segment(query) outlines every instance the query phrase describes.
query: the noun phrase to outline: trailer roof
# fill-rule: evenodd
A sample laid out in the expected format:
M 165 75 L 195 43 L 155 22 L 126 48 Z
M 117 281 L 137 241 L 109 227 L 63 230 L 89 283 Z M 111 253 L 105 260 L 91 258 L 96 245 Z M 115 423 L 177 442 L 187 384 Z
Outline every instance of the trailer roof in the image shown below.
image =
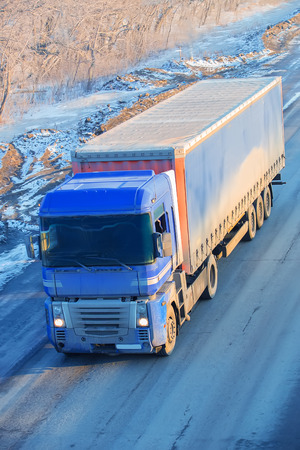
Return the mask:
M 127 121 L 90 141 L 72 153 L 73 160 L 79 159 L 88 160 L 100 160 L 107 161 L 111 160 L 146 159 L 169 159 L 185 154 L 192 147 L 212 133 L 254 102 L 268 91 L 281 82 L 281 77 L 267 77 L 263 78 L 223 79 L 204 80 L 199 82 Z

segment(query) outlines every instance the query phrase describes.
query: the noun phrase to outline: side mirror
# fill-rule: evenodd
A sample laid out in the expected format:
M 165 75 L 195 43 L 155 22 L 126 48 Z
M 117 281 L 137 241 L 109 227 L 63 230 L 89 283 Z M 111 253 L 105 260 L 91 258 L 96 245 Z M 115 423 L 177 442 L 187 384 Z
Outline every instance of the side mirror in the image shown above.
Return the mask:
M 172 238 L 171 233 L 164 232 L 163 234 L 156 232 L 153 235 L 155 253 L 155 257 L 160 257 L 160 258 L 168 256 L 172 256 Z
M 36 259 L 35 251 L 35 247 L 34 244 L 38 244 L 37 258 L 39 258 L 40 254 L 39 256 L 39 235 L 33 235 L 28 236 L 25 236 L 25 242 L 26 250 L 28 258 L 32 259 Z
M 154 233 L 153 234 L 154 252 L 155 259 L 157 257 L 158 257 L 162 258 L 163 256 L 162 236 L 162 234 L 157 232 L 156 232 Z

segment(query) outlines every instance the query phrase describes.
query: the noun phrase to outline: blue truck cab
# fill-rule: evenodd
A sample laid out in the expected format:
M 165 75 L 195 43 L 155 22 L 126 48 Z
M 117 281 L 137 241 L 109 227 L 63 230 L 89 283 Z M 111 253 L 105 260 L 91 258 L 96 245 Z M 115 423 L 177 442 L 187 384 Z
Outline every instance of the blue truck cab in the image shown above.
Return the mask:
M 44 289 L 48 296 L 46 303 L 47 330 L 50 341 L 58 351 L 70 353 L 75 352 L 156 352 L 166 341 L 166 309 L 175 283 L 170 279 L 176 260 L 176 226 L 170 176 L 165 173 L 155 175 L 154 171 L 143 171 L 109 172 L 78 174 L 47 194 L 40 207 L 40 246 Z

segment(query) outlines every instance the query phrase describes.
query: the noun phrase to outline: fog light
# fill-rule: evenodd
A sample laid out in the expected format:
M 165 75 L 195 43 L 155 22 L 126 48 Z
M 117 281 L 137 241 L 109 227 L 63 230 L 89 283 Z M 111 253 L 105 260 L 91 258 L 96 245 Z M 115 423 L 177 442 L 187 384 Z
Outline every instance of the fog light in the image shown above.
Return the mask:
M 65 323 L 63 319 L 61 318 L 56 318 L 55 317 L 54 322 L 55 327 L 61 328 L 59 327 L 64 327 Z

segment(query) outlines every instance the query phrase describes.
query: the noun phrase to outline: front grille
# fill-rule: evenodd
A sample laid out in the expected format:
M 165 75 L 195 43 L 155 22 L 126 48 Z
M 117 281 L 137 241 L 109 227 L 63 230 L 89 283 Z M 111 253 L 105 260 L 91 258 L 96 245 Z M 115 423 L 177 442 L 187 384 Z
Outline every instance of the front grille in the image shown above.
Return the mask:
M 65 331 L 63 330 L 56 329 L 55 332 L 56 336 L 56 340 L 59 341 L 65 341 L 66 337 L 65 335 Z
M 140 329 L 138 330 L 139 340 L 142 342 L 147 342 L 149 341 L 148 330 L 146 329 Z
M 105 300 L 97 300 L 93 301 L 89 300 L 81 300 L 74 304 L 70 303 L 69 308 L 71 318 L 75 332 L 78 335 L 109 337 L 112 336 L 123 336 L 127 334 L 129 326 L 130 306 L 128 302 Z

